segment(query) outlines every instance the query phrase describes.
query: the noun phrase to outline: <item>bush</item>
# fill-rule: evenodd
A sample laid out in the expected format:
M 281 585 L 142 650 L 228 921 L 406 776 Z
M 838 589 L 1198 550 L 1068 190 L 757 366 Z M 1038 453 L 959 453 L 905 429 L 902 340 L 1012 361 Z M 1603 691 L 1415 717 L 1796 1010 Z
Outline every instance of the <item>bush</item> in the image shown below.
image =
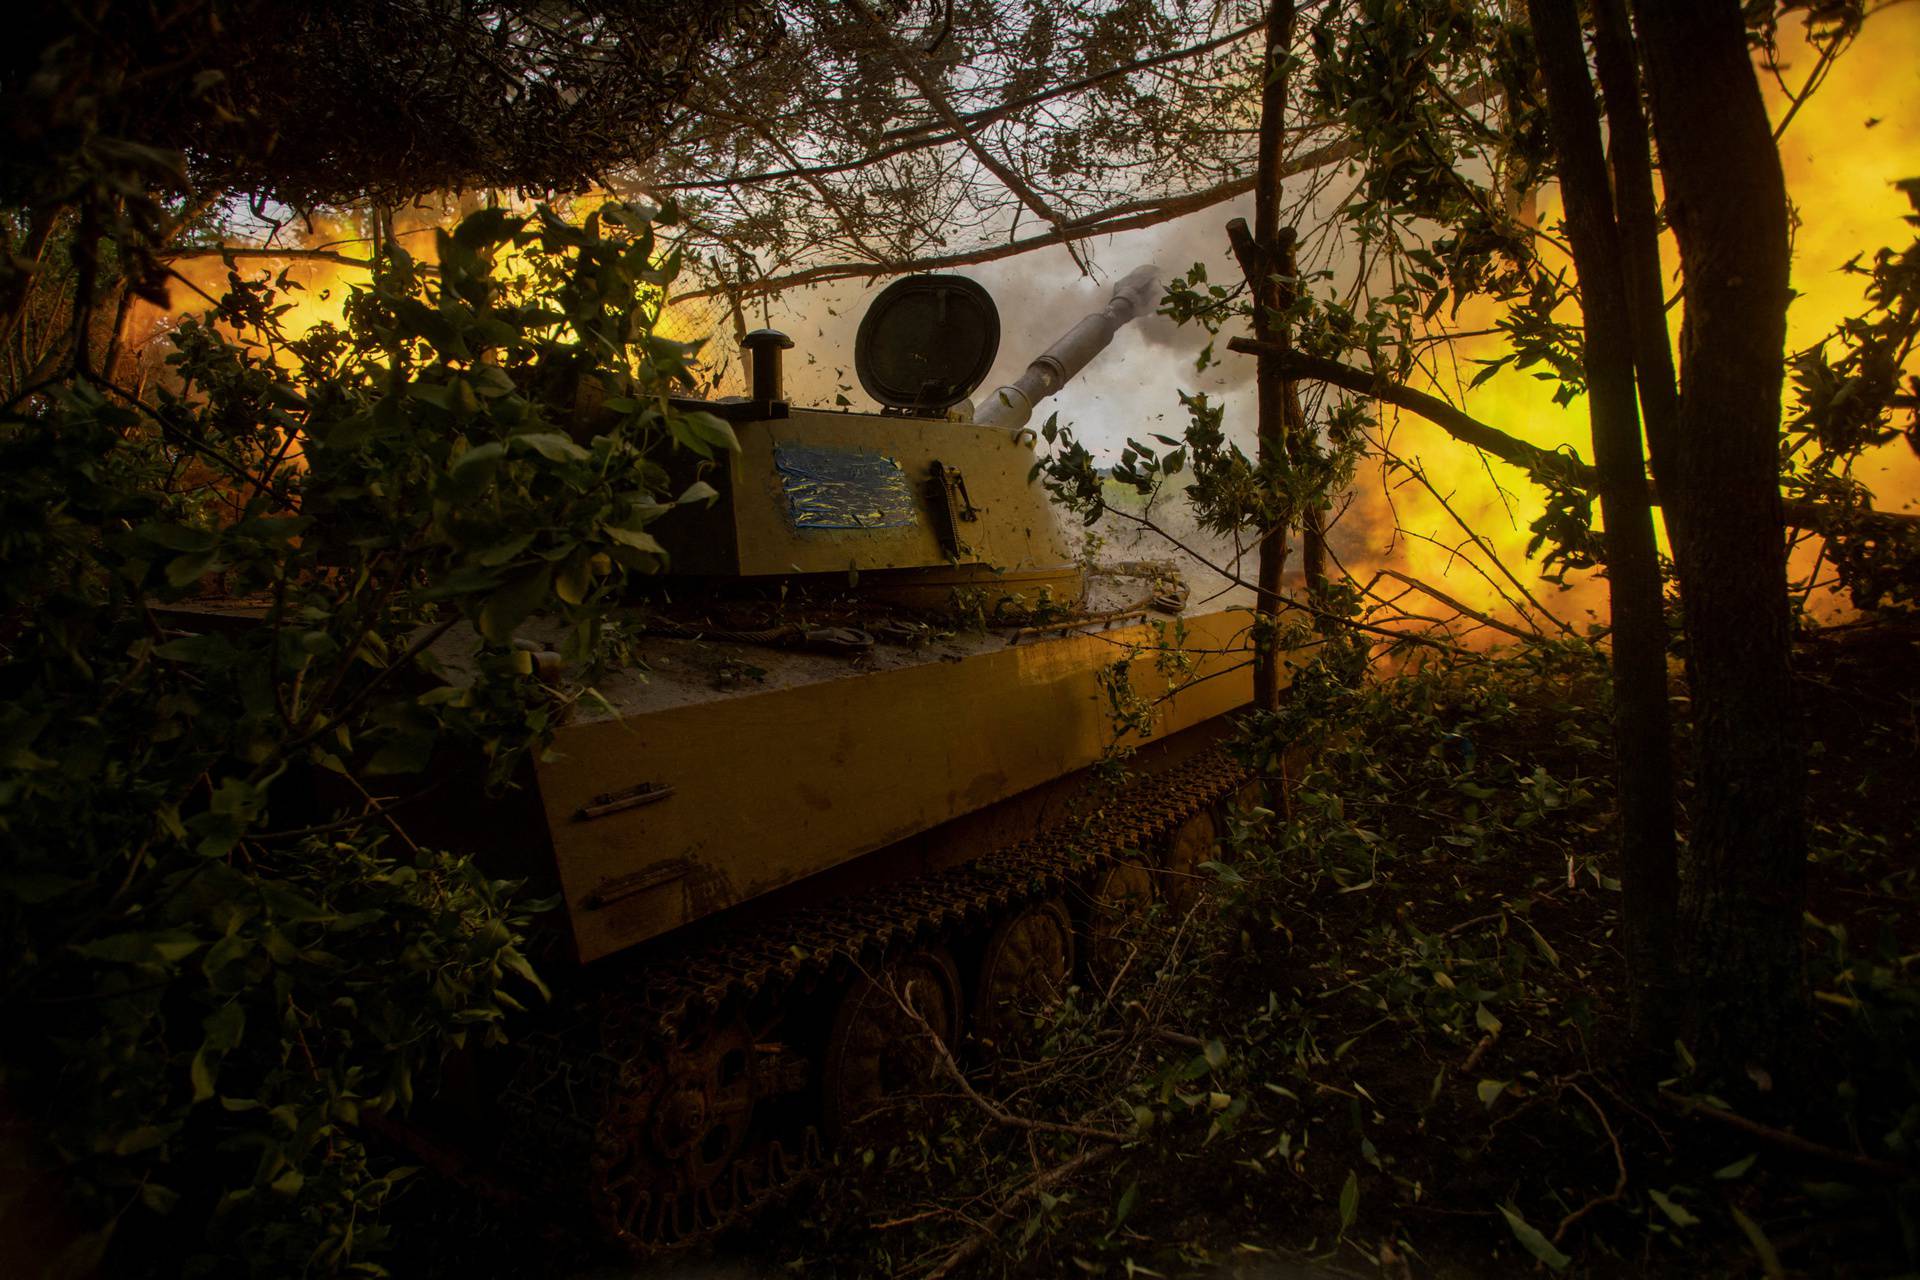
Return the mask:
M 346 302 L 344 323 L 294 338 L 281 330 L 288 282 L 250 282 L 234 270 L 217 312 L 177 330 L 165 387 L 147 397 L 85 373 L 11 409 L 0 423 L 0 911 L 6 930 L 5 1090 L 61 1173 L 86 1232 L 68 1261 L 110 1258 L 114 1275 L 173 1270 L 189 1254 L 218 1273 L 368 1270 L 382 1243 L 378 1211 L 404 1173 L 361 1136 L 368 1109 L 403 1110 L 448 1051 L 501 1037 L 505 1016 L 545 992 L 520 947 L 532 904 L 455 853 L 419 847 L 371 799 L 368 784 L 403 789 L 428 760 L 471 759 L 496 788 L 546 739 L 563 697 L 536 680 L 513 631 L 536 609 L 558 616 L 567 661 L 591 666 L 626 578 L 663 563 L 646 526 L 675 506 L 657 456 L 677 443 L 706 456 L 733 441 L 724 423 L 671 408 L 691 351 L 650 331 L 677 258 L 658 249 L 653 211 L 610 204 L 581 224 L 485 209 L 440 238 L 437 270 L 394 251 Z M 273 800 L 306 773 L 354 803 L 290 820 Z M 600 400 L 597 435 L 562 429 L 581 399 Z M 235 600 L 244 626 L 214 625 L 205 595 Z

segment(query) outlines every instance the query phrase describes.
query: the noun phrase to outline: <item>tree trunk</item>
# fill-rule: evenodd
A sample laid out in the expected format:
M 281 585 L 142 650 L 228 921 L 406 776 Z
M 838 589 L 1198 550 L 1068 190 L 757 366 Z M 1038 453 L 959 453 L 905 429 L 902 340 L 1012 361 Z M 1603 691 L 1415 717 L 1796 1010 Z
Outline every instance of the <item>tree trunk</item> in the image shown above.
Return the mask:
M 1595 66 L 1605 100 L 1620 261 L 1628 302 L 1642 417 L 1655 480 L 1659 483 L 1673 468 L 1673 453 L 1678 427 L 1678 392 L 1666 316 L 1652 153 L 1625 0 L 1595 0 Z M 1668 512 L 1670 531 L 1675 513 Z
M 1670 724 L 1666 680 L 1666 638 L 1659 571 L 1636 401 L 1633 333 L 1598 116 L 1575 9 L 1569 0 L 1530 0 L 1529 6 L 1544 82 L 1585 326 L 1584 367 L 1603 518 L 1612 623 L 1613 735 L 1620 810 L 1619 841 L 1629 998 L 1631 1056 L 1643 1061 L 1670 1043 L 1676 866 Z
M 1252 266 L 1242 261 L 1252 295 L 1254 337 L 1264 341 L 1285 340 L 1284 329 L 1276 335 L 1268 313 L 1284 305 L 1275 277 L 1282 251 L 1279 221 L 1288 72 L 1286 61 L 1293 41 L 1296 13 L 1294 0 L 1272 0 L 1268 16 L 1263 70 L 1265 75 L 1256 172 Z M 1257 372 L 1258 461 L 1262 466 L 1286 456 L 1286 437 L 1290 427 L 1288 401 L 1291 388 L 1274 360 L 1262 355 Z M 1279 610 L 1283 568 L 1288 552 L 1287 530 L 1283 522 L 1264 532 L 1258 550 L 1256 612 L 1270 630 Z M 1271 643 L 1256 658 L 1254 674 L 1254 705 L 1263 710 L 1276 710 L 1279 702 L 1279 657 Z
M 1635 0 L 1670 223 L 1678 241 L 1685 283 L 1679 411 L 1671 477 L 1660 476 L 1665 503 L 1682 517 L 1670 526 L 1681 580 L 1689 655 L 1697 794 L 1682 879 L 1680 952 L 1689 1044 L 1711 1073 L 1734 1082 L 1748 1066 L 1792 1076 L 1805 1010 L 1801 920 L 1805 890 L 1804 769 L 1791 678 L 1790 623 L 1777 458 L 1789 266 L 1788 215 L 1783 174 L 1750 57 L 1739 0 Z

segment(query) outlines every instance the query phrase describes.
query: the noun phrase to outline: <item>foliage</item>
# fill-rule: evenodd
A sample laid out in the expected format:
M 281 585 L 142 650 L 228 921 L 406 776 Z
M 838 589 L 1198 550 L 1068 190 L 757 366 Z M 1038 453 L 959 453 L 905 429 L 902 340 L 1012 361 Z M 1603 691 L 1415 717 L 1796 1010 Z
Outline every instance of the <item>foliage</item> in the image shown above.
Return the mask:
M 1254 99 L 1262 0 L 1196 6 L 1121 0 L 1042 6 L 1017 0 L 782 1 L 785 37 L 757 56 L 699 81 L 654 164 L 632 178 L 684 202 L 706 250 L 699 267 L 710 288 L 744 297 L 783 282 L 873 277 L 1003 258 L 1010 239 L 1026 245 L 1069 243 L 1170 218 L 1228 197 L 1252 167 L 1252 131 L 1238 124 Z
M 382 1244 L 377 1211 L 400 1174 L 363 1139 L 365 1112 L 405 1109 L 448 1052 L 501 1038 L 503 1016 L 543 990 L 522 948 L 532 904 L 459 857 L 416 845 L 392 810 L 427 781 L 506 788 L 565 706 L 535 678 L 521 623 L 547 613 L 540 640 L 589 671 L 615 635 L 604 623 L 628 575 L 654 571 L 664 558 L 646 528 L 675 507 L 659 457 L 676 445 L 704 457 L 733 442 L 718 419 L 673 410 L 666 395 L 686 382 L 688 349 L 649 332 L 677 259 L 658 245 L 653 211 L 612 204 L 581 226 L 489 208 L 442 236 L 434 275 L 397 249 L 346 303 L 346 322 L 291 339 L 280 328 L 290 285 L 231 276 L 217 312 L 174 333 L 169 378 L 148 397 L 85 374 L 18 404 L 0 425 L 0 908 L 6 940 L 6 1088 L 46 1146 L 117 1275 L 162 1264 L 137 1243 L 158 1237 L 219 1273 L 363 1270 Z M 680 502 L 712 495 L 695 481 Z
M 1130 1274 L 1144 1259 L 1133 1215 L 1162 1190 L 1150 1180 L 1059 1177 L 1119 1156 L 1136 1167 L 1158 1159 L 1209 1162 L 1256 1106 L 1244 1063 L 1219 1040 L 1198 1040 L 1183 1028 L 1208 979 L 1208 952 L 1219 933 L 1210 902 L 1191 918 L 1158 904 L 1117 937 L 1125 958 L 1115 971 L 1090 974 L 1050 1000 L 1022 1009 L 1002 1044 L 974 1044 L 953 1066 L 967 1068 L 972 1095 L 961 1093 L 948 1076 L 914 1112 L 916 1128 L 870 1132 L 841 1153 L 830 1193 L 797 1207 L 795 1228 L 769 1233 L 797 1245 L 803 1259 L 842 1275 L 942 1274 L 965 1261 L 976 1224 L 986 1223 L 1010 1264 L 1032 1274 Z M 1257 829 L 1270 814 L 1254 810 L 1247 819 Z
M 1788 496 L 1822 504 L 1817 527 L 1842 586 L 1859 608 L 1870 609 L 1883 604 L 1920 606 L 1920 528 L 1877 520 L 1870 514 L 1873 494 L 1852 472 L 1863 451 L 1903 438 L 1920 455 L 1920 376 L 1907 371 L 1920 330 L 1920 239 L 1901 251 L 1881 247 L 1865 267 L 1857 255 L 1843 269 L 1864 277 L 1865 312 L 1842 321 L 1829 339 L 1791 356 L 1788 368 L 1796 399 L 1781 444 L 1783 487 Z M 1906 221 L 1920 227 L 1920 177 L 1898 183 L 1917 212 Z M 1904 427 L 1894 420 L 1904 411 Z
M 1276 1254 L 1386 1269 L 1506 1275 L 1543 1263 L 1571 1274 L 1753 1274 L 1769 1254 L 1808 1274 L 1871 1274 L 1912 1262 L 1915 1178 L 1848 1164 L 1856 1153 L 1912 1170 L 1919 1089 L 1911 1064 L 1915 876 L 1901 845 L 1916 803 L 1888 766 L 1907 748 L 1920 688 L 1879 678 L 1895 654 L 1912 654 L 1913 634 L 1857 638 L 1876 647 L 1850 658 L 1845 640 L 1802 654 L 1827 692 L 1809 711 L 1829 817 L 1816 831 L 1809 962 L 1821 1012 L 1812 1029 L 1827 1067 L 1795 1136 L 1829 1148 L 1825 1157 L 1688 1115 L 1682 1104 L 1699 1085 L 1676 1050 L 1666 1103 L 1606 1069 L 1602 1049 L 1626 1016 L 1615 969 L 1620 920 L 1606 665 L 1589 645 L 1533 646 L 1484 658 L 1430 660 L 1353 690 L 1310 728 L 1322 749 L 1275 809 L 1243 811 L 1227 822 L 1212 897 L 1189 919 L 1157 907 L 1134 935 L 1141 950 L 1119 991 L 1089 980 L 1050 1013 L 1034 1010 L 1019 1046 L 971 1059 L 973 1089 L 1019 1121 L 1095 1129 L 1096 1135 L 1003 1123 L 954 1088 L 923 1132 L 849 1156 L 830 1192 L 798 1207 L 778 1260 L 851 1274 L 928 1274 L 986 1225 L 995 1241 L 971 1274 L 1176 1275 Z M 1115 1158 L 1022 1192 L 1094 1147 L 1102 1130 L 1120 1143 Z
M 1317 599 L 1318 614 L 1310 618 L 1294 613 L 1282 616 L 1268 641 L 1280 655 L 1286 694 L 1276 710 L 1251 709 L 1242 716 L 1233 747 L 1259 776 L 1281 776 L 1285 759 L 1315 754 L 1347 727 L 1370 686 L 1373 639 L 1354 627 L 1341 625 L 1361 617 L 1363 601 L 1353 583 L 1344 580 L 1327 584 Z
M 1607 1048 L 1626 1012 L 1619 984 L 1602 978 L 1617 964 L 1620 886 L 1607 832 L 1615 818 L 1605 668 L 1585 646 L 1534 646 L 1479 662 L 1437 661 L 1373 685 L 1348 704 L 1340 728 L 1265 841 L 1272 852 L 1239 890 L 1256 916 L 1245 961 L 1217 967 L 1216 987 L 1229 993 L 1211 1035 L 1277 1002 L 1278 1042 L 1250 1033 L 1244 1051 L 1300 1104 L 1250 1115 L 1242 1132 L 1288 1153 L 1289 1177 L 1235 1179 L 1256 1204 L 1311 1198 L 1311 1208 L 1268 1218 L 1292 1221 L 1295 1241 L 1331 1236 L 1346 1171 L 1359 1167 L 1364 1249 L 1479 1271 L 1559 1254 L 1590 1273 L 1705 1275 L 1757 1254 L 1756 1236 L 1811 1273 L 1843 1274 L 1913 1257 L 1913 1128 L 1920 1091 L 1904 1047 L 1913 1035 L 1912 912 L 1913 878 L 1899 847 L 1913 804 L 1886 772 L 1912 733 L 1913 679 L 1885 679 L 1895 654 L 1913 652 L 1910 633 L 1846 640 L 1802 652 L 1812 691 L 1805 724 L 1818 760 L 1811 907 L 1822 920 L 1805 941 L 1819 1015 L 1812 1030 L 1824 1069 L 1799 1106 L 1796 1132 L 1829 1150 L 1812 1160 L 1775 1140 L 1688 1118 L 1671 1099 L 1704 1087 L 1681 1047 L 1673 1060 L 1667 1106 L 1634 1106 L 1635 1084 L 1607 1068 Z M 1870 1170 L 1847 1163 L 1856 1152 L 1890 1163 Z
M 428 191 L 481 188 L 535 195 L 595 186 L 684 203 L 704 284 L 737 288 L 794 268 L 879 276 L 919 258 L 999 248 L 1010 225 L 1088 220 L 1075 239 L 1157 208 L 1200 185 L 1227 186 L 1249 166 L 1247 132 L 1219 125 L 1248 99 L 1245 42 L 1265 8 L 1255 0 L 1200 7 L 1111 0 L 1062 7 L 987 0 L 842 3 L 838 0 L 649 1 L 614 5 L 525 0 L 449 8 L 400 0 L 358 0 L 318 7 L 257 0 L 167 1 L 130 10 L 105 0 L 33 0 L 19 16 L 0 68 L 0 99 L 19 126 L 0 172 L 0 206 L 46 212 L 80 203 L 97 213 L 100 228 L 127 212 L 150 240 L 165 224 L 145 219 L 149 191 L 191 196 L 221 218 L 249 202 L 259 217 L 370 198 L 387 208 Z M 94 185 L 89 172 L 110 157 L 117 168 L 143 167 L 138 183 Z
M 1298 110 L 1333 127 L 1359 151 L 1356 190 L 1326 213 L 1326 228 L 1297 227 L 1300 242 L 1328 230 L 1352 265 L 1352 280 L 1303 268 L 1285 291 L 1287 304 L 1266 318 L 1300 353 L 1368 370 L 1383 385 L 1404 385 L 1431 372 L 1436 349 L 1444 360 L 1452 319 L 1470 299 L 1498 302 L 1507 351 L 1482 359 L 1473 386 L 1509 366 L 1534 369 L 1564 405 L 1583 394 L 1582 332 L 1572 313 L 1575 287 L 1558 248 L 1562 236 L 1533 217 L 1534 193 L 1554 172 L 1528 28 L 1495 5 L 1366 3 L 1318 9 L 1296 72 Z M 1220 405 L 1182 393 L 1189 421 L 1181 435 L 1156 437 L 1156 447 L 1130 439 L 1113 476 L 1151 495 L 1184 467 L 1192 473 L 1184 493 L 1204 529 L 1243 538 L 1277 527 L 1300 527 L 1313 512 L 1329 510 L 1368 455 L 1391 459 L 1367 396 L 1334 393 L 1319 400 L 1313 416 L 1250 459 L 1228 439 Z M 1585 464 L 1569 453 L 1529 475 L 1551 495 L 1528 549 L 1556 577 L 1600 564 L 1590 494 L 1576 486 Z M 1212 363 L 1212 338 L 1249 320 L 1253 303 L 1245 286 L 1214 283 L 1198 262 L 1168 286 L 1161 312 L 1208 334 L 1197 368 Z M 1064 428 L 1044 465 L 1050 489 L 1090 519 L 1099 513 L 1091 459 Z
M 1357 148 L 1358 187 L 1326 217 L 1354 266 L 1348 282 L 1326 271 L 1301 270 L 1288 306 L 1270 317 L 1301 352 L 1367 369 L 1384 386 L 1416 384 L 1445 363 L 1452 319 L 1470 299 L 1497 303 L 1495 328 L 1506 349 L 1476 359 L 1468 391 L 1507 368 L 1521 369 L 1552 385 L 1554 403 L 1568 406 L 1585 395 L 1584 338 L 1563 226 L 1537 218 L 1537 192 L 1558 173 L 1537 82 L 1531 31 L 1510 6 L 1364 2 L 1319 10 L 1298 66 L 1299 97 L 1313 117 L 1335 123 Z M 1826 560 L 1862 607 L 1911 599 L 1917 553 L 1911 526 L 1869 517 L 1872 495 L 1852 472 L 1864 451 L 1914 432 L 1894 417 L 1913 414 L 1916 393 L 1907 370 L 1919 317 L 1913 299 L 1914 252 L 1881 249 L 1869 265 L 1847 264 L 1867 280 L 1865 310 L 1841 322 L 1830 339 L 1792 358 L 1799 399 L 1781 439 L 1786 496 L 1817 502 Z M 1220 532 L 1289 525 L 1349 482 L 1358 457 L 1383 450 L 1364 397 L 1335 393 L 1323 403 L 1312 429 L 1258 467 L 1226 444 L 1220 407 L 1183 394 L 1188 427 L 1149 446 L 1131 440 L 1113 474 L 1147 493 L 1184 465 L 1193 477 L 1186 491 L 1205 527 Z M 1545 495 L 1527 547 L 1553 580 L 1605 566 L 1589 468 L 1571 452 L 1528 473 Z M 1169 285 L 1162 312 L 1207 334 L 1198 368 L 1213 362 L 1213 339 L 1247 319 L 1251 304 L 1243 284 L 1215 284 L 1199 262 Z M 1056 494 L 1092 516 L 1097 489 L 1082 476 L 1094 463 L 1064 428 L 1046 469 Z M 1858 33 L 1860 13 L 1846 4 L 1807 18 L 1822 67 Z M 1774 40 L 1780 15 L 1762 5 L 1753 14 L 1757 40 Z M 1301 226 L 1302 240 L 1322 230 Z
M 14 36 L 0 65 L 0 99 L 18 128 L 0 186 L 0 203 L 41 208 L 75 197 L 59 185 L 89 148 L 156 162 L 161 190 L 232 191 L 302 205 L 378 196 L 391 202 L 433 190 L 467 187 L 580 189 L 617 163 L 647 157 L 697 73 L 722 53 L 746 60 L 779 30 L 771 12 L 751 0 L 691 5 L 652 0 L 615 6 L 516 0 L 479 7 L 424 6 L 397 0 L 360 0 L 317 8 L 251 0 L 171 1 L 131 8 L 99 0 L 71 4 L 34 0 L 15 11 Z M 83 203 L 141 196 L 135 188 L 80 194 Z

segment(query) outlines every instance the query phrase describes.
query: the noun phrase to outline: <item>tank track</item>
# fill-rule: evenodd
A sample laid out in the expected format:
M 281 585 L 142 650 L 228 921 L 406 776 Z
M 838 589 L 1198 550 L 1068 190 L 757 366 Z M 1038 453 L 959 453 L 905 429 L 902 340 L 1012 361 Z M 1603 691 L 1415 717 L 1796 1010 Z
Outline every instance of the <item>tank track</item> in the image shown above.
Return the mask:
M 544 1199 L 586 1200 L 601 1230 L 639 1257 L 696 1245 L 786 1195 L 823 1166 L 823 1146 L 815 1124 L 741 1154 L 722 1180 L 693 1192 L 635 1190 L 630 1172 L 659 1128 L 657 1115 L 675 1049 L 754 1011 L 776 1010 L 860 971 L 873 972 L 910 948 L 948 943 L 1049 898 L 1088 890 L 1100 871 L 1127 852 L 1151 850 L 1191 816 L 1207 811 L 1250 779 L 1249 771 L 1216 747 L 1171 768 L 1129 778 L 1087 812 L 964 864 L 901 882 L 852 899 L 797 911 L 785 919 L 724 934 L 684 954 L 599 978 L 588 1015 L 564 1029 L 522 1038 L 514 1048 L 519 1064 L 499 1099 L 511 1165 L 542 1188 Z

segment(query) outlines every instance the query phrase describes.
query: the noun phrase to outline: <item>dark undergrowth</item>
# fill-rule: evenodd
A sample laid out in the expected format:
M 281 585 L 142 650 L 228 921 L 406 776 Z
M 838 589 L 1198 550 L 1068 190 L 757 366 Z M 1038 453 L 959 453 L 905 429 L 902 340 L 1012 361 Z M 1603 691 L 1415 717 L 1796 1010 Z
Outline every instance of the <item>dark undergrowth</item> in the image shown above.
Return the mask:
M 1896 1275 L 1920 1272 L 1920 1002 L 1916 832 L 1920 832 L 1920 632 L 1882 625 L 1829 633 L 1802 646 L 1799 686 L 1810 748 L 1813 854 L 1806 938 L 1811 1008 L 1806 1081 L 1765 1118 L 1728 1112 L 1692 1078 L 1684 1044 L 1658 1087 L 1614 1075 L 1624 1016 L 1604 670 L 1591 652 L 1572 649 L 1430 666 L 1369 687 L 1283 806 L 1285 812 L 1235 828 L 1213 904 L 1183 920 L 1161 907 L 1118 989 L 1081 988 L 1025 1049 L 956 1087 L 920 1136 L 883 1150 L 851 1151 L 828 1187 L 756 1229 L 752 1254 L 803 1274 L 1288 1275 L 1301 1262 L 1356 1275 Z
M 1809 747 L 1812 853 L 1806 939 L 1811 1016 L 1804 1082 L 1765 1117 L 1727 1112 L 1692 1076 L 1681 1044 L 1659 1082 L 1616 1075 L 1625 1017 L 1604 664 L 1580 646 L 1434 664 L 1368 685 L 1336 713 L 1337 727 L 1286 798 L 1230 822 L 1210 894 L 1189 915 L 1154 907 L 1120 975 L 1087 980 L 1013 1045 L 967 1045 L 941 1069 L 934 1094 L 890 1140 L 847 1145 L 829 1177 L 699 1257 L 658 1265 L 595 1264 L 591 1251 L 536 1224 L 450 1210 L 418 1274 L 562 1276 L 1165 1276 L 1888 1276 L 1920 1274 L 1920 769 L 1920 626 L 1833 630 L 1802 643 L 1798 685 Z

